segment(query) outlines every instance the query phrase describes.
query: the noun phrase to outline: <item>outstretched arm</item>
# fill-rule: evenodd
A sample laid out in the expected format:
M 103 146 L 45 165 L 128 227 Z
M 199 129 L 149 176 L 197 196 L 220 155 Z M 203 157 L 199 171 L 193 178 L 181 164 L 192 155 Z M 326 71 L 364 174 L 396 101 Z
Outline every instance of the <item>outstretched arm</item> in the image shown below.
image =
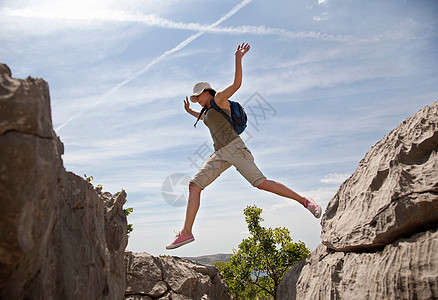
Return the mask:
M 187 96 L 186 95 L 186 99 L 184 101 L 184 107 L 187 112 L 196 118 L 198 118 L 200 114 L 200 112 L 195 111 L 190 108 L 190 103 Z M 203 116 L 202 115 L 201 120 L 203 120 Z
M 225 102 L 240 88 L 242 81 L 242 59 L 245 54 L 250 50 L 250 45 L 247 43 L 242 43 L 240 46 L 239 44 L 235 53 L 235 71 L 234 80 L 232 84 L 223 90 L 218 92 L 215 97 L 215 102 L 219 105 Z

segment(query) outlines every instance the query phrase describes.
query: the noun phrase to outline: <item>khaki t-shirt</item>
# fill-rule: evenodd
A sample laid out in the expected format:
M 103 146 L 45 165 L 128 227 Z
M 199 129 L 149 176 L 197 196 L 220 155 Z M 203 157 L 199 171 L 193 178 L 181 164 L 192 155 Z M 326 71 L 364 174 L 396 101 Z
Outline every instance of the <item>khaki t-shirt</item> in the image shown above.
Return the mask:
M 235 131 L 231 124 L 225 117 L 222 113 L 210 107 L 204 117 L 204 122 L 209 129 L 212 137 L 215 151 L 230 143 L 233 140 L 239 136 Z M 226 109 L 222 110 L 230 116 L 231 116 L 231 111 Z

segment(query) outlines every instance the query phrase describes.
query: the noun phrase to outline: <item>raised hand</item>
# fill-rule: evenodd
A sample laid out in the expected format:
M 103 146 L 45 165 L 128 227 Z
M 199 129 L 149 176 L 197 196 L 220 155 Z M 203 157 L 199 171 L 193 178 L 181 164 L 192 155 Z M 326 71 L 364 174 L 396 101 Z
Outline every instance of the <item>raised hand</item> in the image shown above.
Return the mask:
M 184 102 L 184 107 L 187 112 L 191 111 L 190 110 L 190 103 L 187 96 L 186 97 L 186 98 Z
M 250 45 L 247 43 L 242 43 L 240 46 L 239 44 L 235 53 L 236 57 L 242 58 L 250 49 Z

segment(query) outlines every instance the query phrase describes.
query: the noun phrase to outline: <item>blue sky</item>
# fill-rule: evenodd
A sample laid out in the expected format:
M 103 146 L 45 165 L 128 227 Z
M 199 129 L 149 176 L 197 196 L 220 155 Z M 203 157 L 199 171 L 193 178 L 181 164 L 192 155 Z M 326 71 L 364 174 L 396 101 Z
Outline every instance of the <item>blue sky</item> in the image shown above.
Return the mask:
M 252 48 L 243 61 L 244 76 L 242 88 L 232 97 L 252 111 L 251 125 L 243 135 L 260 168 L 268 178 L 282 182 L 301 194 L 311 196 L 325 208 L 343 181 L 353 173 L 359 162 L 373 145 L 405 119 L 423 107 L 436 101 L 438 94 L 438 1 L 408 0 L 337 1 L 333 0 L 233 1 L 171 1 L 167 0 L 127 1 L 81 0 L 74 1 L 34 0 L 2 0 L 0 4 L 0 61 L 9 65 L 15 78 L 42 77 L 50 84 L 53 125 L 65 146 L 64 163 L 66 169 L 80 175 L 93 175 L 93 183 L 113 193 L 125 189 L 128 194 L 128 205 L 135 210 L 129 218 L 135 229 L 130 238 L 128 247 L 131 251 L 190 256 L 231 252 L 248 234 L 243 214 L 245 206 L 255 204 L 263 209 L 264 226 L 288 228 L 294 241 L 302 240 L 312 250 L 320 243 L 320 222 L 298 204 L 253 188 L 232 167 L 202 193 L 201 206 L 194 228 L 196 242 L 170 252 L 164 249 L 182 225 L 186 208 L 169 205 L 162 196 L 163 182 L 173 174 L 194 175 L 211 147 L 211 140 L 206 126 L 193 127 L 194 118 L 183 111 L 183 99 L 190 94 L 194 83 L 207 80 L 214 88 L 222 89 L 233 81 L 234 52 L 238 43 L 249 42 Z M 175 185 L 175 195 L 185 194 L 186 190 L 183 185 Z

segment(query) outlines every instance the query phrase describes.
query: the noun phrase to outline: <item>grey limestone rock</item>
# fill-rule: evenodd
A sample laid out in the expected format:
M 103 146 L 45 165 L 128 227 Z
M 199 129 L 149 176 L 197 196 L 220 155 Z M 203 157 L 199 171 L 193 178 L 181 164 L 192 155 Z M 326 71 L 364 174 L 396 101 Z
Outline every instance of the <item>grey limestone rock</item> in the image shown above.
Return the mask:
M 438 146 L 438 101 L 424 108 L 406 120 L 375 145 L 366 155 L 353 175 L 343 183 L 334 197 L 330 202 L 322 218 L 322 243 L 305 260 L 293 267 L 284 277 L 278 289 L 277 299 L 438 299 L 438 293 Z
M 136 253 L 127 252 L 125 258 L 127 271 L 127 284 L 126 288 L 125 299 L 135 300 L 158 299 L 162 300 L 167 299 L 177 299 L 186 300 L 190 299 L 217 300 L 222 300 L 231 299 L 228 288 L 222 279 L 217 268 L 207 265 L 203 265 L 189 260 L 171 256 L 161 257 L 155 257 L 147 253 Z
M 0 299 L 123 299 L 125 287 L 125 270 L 123 256 L 127 244 L 126 217 L 122 208 L 127 194 L 110 195 L 94 189 L 92 185 L 82 178 L 64 169 L 62 160 L 63 144 L 54 132 L 52 125 L 48 84 L 42 79 L 29 78 L 22 80 L 12 78 L 10 69 L 5 64 L 0 64 L 0 201 L 2 208 L 0 213 Z

